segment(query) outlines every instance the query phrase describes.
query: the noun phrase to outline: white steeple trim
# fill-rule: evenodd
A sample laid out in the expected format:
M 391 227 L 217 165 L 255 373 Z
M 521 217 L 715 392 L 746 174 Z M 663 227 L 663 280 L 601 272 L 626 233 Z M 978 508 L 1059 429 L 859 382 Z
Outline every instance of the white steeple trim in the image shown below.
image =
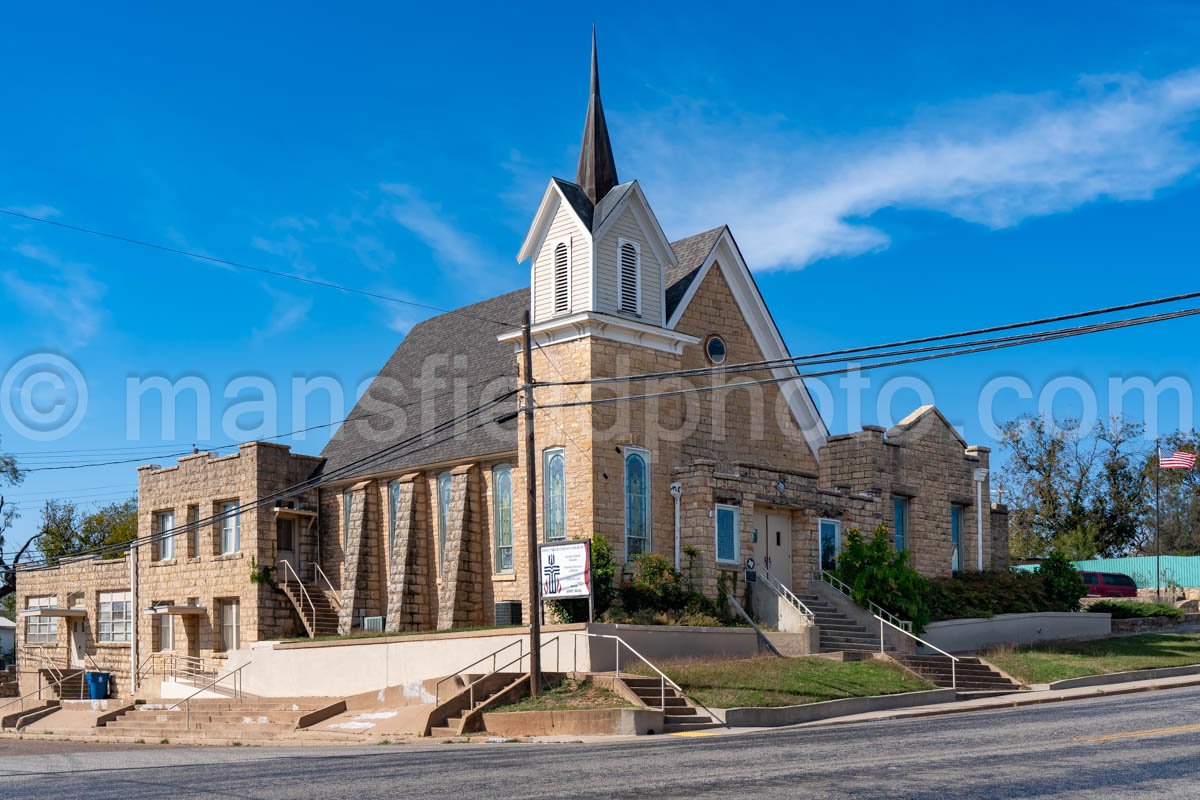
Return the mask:
M 563 342 L 590 336 L 658 350 L 678 355 L 682 353 L 684 346 L 697 344 L 701 341 L 699 337 L 602 313 L 586 312 L 557 318 L 535 325 L 530 329 L 535 345 L 545 345 Z M 520 347 L 521 332 L 517 330 L 498 335 L 497 340 L 503 342 L 513 342 L 515 349 Z
M 574 210 L 563 194 L 555 180 L 551 179 L 540 203 L 532 224 L 522 244 L 517 257 L 517 262 L 520 263 L 537 256 L 561 203 Z M 590 243 L 592 236 L 588 225 L 575 214 L 580 229 Z
M 667 324 L 668 328 L 674 330 L 714 264 L 720 269 L 748 326 L 766 360 L 786 359 L 791 355 L 764 301 L 755 281 L 728 228 L 726 228 L 694 277 Z M 799 381 L 789 381 L 778 384 L 815 458 L 819 460 L 819 449 L 827 442 L 828 430 L 806 387 Z M 772 376 L 781 379 L 800 374 L 793 365 L 772 368 Z

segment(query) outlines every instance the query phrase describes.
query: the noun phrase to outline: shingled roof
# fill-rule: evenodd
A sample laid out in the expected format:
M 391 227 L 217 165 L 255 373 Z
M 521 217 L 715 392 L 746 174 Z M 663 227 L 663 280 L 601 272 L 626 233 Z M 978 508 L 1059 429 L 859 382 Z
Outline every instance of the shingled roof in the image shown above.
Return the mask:
M 429 429 L 517 386 L 516 360 L 511 344 L 496 341 L 503 329 L 480 318 L 512 322 L 514 329 L 530 303 L 530 290 L 525 288 L 431 318 L 413 327 L 371 383 L 347 419 L 324 448 L 321 474 L 328 475 L 420 432 Z M 450 433 L 432 436 L 398 450 L 398 454 L 374 459 L 335 476 L 341 480 L 514 451 L 517 447 L 516 419 L 469 431 L 482 417 L 460 425 L 461 434 L 442 442 Z M 721 227 L 671 243 L 679 264 L 668 271 L 667 312 L 669 319 L 725 228 Z M 513 414 L 517 408 L 516 398 L 510 398 L 486 413 L 491 418 Z
M 516 361 L 511 344 L 496 341 L 503 328 L 480 319 L 511 321 L 515 329 L 530 302 L 530 290 L 522 289 L 425 320 L 411 329 L 372 382 L 347 419 L 324 448 L 321 474 L 326 475 L 455 417 L 517 386 Z M 486 413 L 444 433 L 420 440 L 392 455 L 370 461 L 336 476 L 338 480 L 516 450 L 516 419 L 473 430 L 466 430 L 486 418 L 511 414 L 518 408 L 514 396 Z M 457 429 L 461 434 L 441 442 Z

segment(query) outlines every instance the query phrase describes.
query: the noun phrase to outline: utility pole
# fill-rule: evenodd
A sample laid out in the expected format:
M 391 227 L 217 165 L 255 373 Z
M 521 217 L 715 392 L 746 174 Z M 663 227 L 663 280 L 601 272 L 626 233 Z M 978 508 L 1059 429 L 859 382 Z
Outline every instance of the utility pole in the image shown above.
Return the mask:
M 536 486 L 535 443 L 534 430 L 531 323 L 530 311 L 526 309 L 523 316 L 522 338 L 524 391 L 523 409 L 525 428 L 525 474 L 527 494 L 526 503 L 529 583 L 530 655 L 530 695 L 535 698 L 539 694 L 541 674 L 540 661 L 541 632 L 540 569 L 536 516 Z

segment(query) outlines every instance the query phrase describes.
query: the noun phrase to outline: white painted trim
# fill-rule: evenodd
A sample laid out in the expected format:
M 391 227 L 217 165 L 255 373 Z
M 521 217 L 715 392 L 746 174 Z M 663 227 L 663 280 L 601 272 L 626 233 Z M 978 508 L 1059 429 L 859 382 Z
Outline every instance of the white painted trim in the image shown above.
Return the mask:
M 634 185 L 618 203 L 599 226 L 592 233 L 594 240 L 600 240 L 606 234 L 619 217 L 622 207 L 628 206 L 655 254 L 663 264 L 677 265 L 677 260 L 669 242 L 638 183 L 634 181 Z
M 642 317 L 642 279 L 641 274 L 643 267 L 641 248 L 639 242 L 618 236 L 617 243 L 617 310 L 621 313 L 630 313 L 623 308 L 624 295 L 623 286 L 623 247 L 627 244 L 634 248 L 636 261 L 635 270 L 635 284 L 634 291 L 635 309 L 632 313 Z
M 555 180 L 551 179 L 544 194 L 529 230 L 517 255 L 517 262 L 521 263 L 530 258 L 535 258 L 538 253 L 560 205 L 565 205 L 576 219 L 577 226 L 586 237 L 593 238 L 591 232 L 562 192 Z
M 594 312 L 581 312 L 570 316 L 560 317 L 540 323 L 532 327 L 531 332 L 536 345 L 544 345 L 569 341 L 589 336 L 645 347 L 675 354 L 681 354 L 684 346 L 700 343 L 701 338 L 625 318 Z M 518 330 L 500 334 L 496 339 L 501 342 L 511 342 L 518 348 L 522 332 Z
M 722 565 L 741 565 L 740 552 L 741 539 L 740 538 L 741 508 L 735 505 L 718 503 L 714 507 L 713 517 L 714 521 L 714 555 L 716 563 Z M 724 560 L 720 558 L 719 531 L 719 519 L 721 510 L 731 510 L 735 516 L 734 520 L 735 552 L 733 560 Z
M 652 499 L 653 493 L 651 489 L 653 483 L 651 470 L 652 466 L 651 453 L 648 449 L 635 446 L 623 446 L 622 451 L 623 462 L 622 483 L 622 489 L 624 509 L 623 525 L 625 558 L 626 562 L 630 561 L 628 526 L 629 514 L 627 465 L 629 456 L 635 454 L 643 457 L 646 473 L 646 515 L 648 527 L 647 534 L 647 547 L 642 553 L 653 553 L 653 530 Z
M 718 265 L 765 359 L 771 360 L 788 358 L 790 354 L 757 286 L 727 227 L 722 232 L 667 324 L 668 328 L 675 329 L 693 298 L 714 264 Z M 801 379 L 778 384 L 815 458 L 819 460 L 819 451 L 828 437 L 828 430 Z M 772 376 L 781 380 L 791 376 L 798 376 L 798 370 L 793 366 L 772 367 Z

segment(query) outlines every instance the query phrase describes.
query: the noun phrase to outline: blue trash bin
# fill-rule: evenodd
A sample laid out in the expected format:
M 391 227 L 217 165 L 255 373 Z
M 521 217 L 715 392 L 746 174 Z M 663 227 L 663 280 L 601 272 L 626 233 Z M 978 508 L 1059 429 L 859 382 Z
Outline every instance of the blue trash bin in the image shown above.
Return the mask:
M 108 699 L 111 678 L 111 674 L 103 672 L 88 672 L 85 676 L 88 689 L 89 698 L 93 700 Z

